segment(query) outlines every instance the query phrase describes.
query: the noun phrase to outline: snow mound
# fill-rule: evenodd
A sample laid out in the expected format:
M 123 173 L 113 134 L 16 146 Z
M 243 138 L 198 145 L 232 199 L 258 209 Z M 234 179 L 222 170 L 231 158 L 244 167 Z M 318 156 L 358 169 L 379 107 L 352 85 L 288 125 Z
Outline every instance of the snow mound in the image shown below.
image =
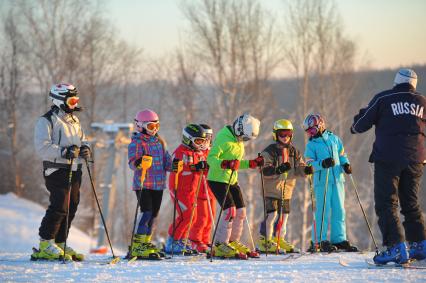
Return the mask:
M 1 225 L 0 234 L 0 253 L 7 252 L 26 252 L 31 253 L 32 247 L 38 247 L 39 240 L 38 231 L 41 221 L 45 213 L 45 208 L 38 204 L 18 197 L 14 193 L 9 193 L 4 195 L 0 195 L 0 221 Z M 90 250 L 91 239 L 86 234 L 71 226 L 69 238 L 67 243 L 74 248 L 79 251 L 86 253 Z

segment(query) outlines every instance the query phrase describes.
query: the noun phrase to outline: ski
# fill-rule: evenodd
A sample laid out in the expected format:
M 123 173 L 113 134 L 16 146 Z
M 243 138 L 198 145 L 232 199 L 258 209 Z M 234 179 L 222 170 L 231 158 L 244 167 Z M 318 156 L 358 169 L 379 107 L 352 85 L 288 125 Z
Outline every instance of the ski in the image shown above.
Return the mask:
M 415 261 L 407 263 L 401 264 L 377 264 L 373 262 L 370 260 L 365 260 L 365 261 L 370 269 L 426 269 L 426 265 L 417 264 L 420 262 Z

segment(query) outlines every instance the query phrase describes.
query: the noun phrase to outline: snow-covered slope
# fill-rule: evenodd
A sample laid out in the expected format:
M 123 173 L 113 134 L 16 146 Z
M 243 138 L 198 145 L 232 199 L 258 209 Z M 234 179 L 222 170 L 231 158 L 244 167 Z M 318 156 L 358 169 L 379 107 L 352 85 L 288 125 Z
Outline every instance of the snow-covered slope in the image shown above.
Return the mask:
M 30 252 L 33 246 L 38 247 L 39 238 L 38 233 L 38 229 L 41 221 L 45 213 L 45 209 L 41 206 L 28 200 L 18 198 L 13 192 L 5 195 L 0 195 L 0 221 L 1 225 L 0 230 L 0 252 Z M 90 238 L 85 234 L 79 230 L 72 227 L 70 230 L 70 234 L 68 240 L 69 245 L 78 250 L 84 252 L 88 252 L 90 248 Z
M 364 260 L 372 258 L 373 253 L 364 254 L 356 253 L 337 253 L 326 255 L 317 254 L 313 255 L 308 254 L 296 259 L 282 260 L 284 256 L 264 255 L 259 259 L 241 260 L 216 260 L 211 262 L 203 257 L 175 257 L 169 260 L 157 261 L 138 261 L 129 264 L 125 259 L 114 265 L 105 264 L 112 258 L 108 255 L 87 255 L 86 261 L 63 264 L 59 262 L 33 262 L 29 260 L 32 246 L 37 245 L 38 237 L 38 226 L 45 210 L 37 204 L 17 198 L 14 194 L 0 195 L 0 282 L 62 282 L 66 281 L 85 282 L 223 282 L 411 282 L 426 282 L 426 269 L 369 269 Z M 89 249 L 90 239 L 80 231 L 71 230 L 69 243 L 73 246 L 85 252 Z M 339 257 L 348 263 L 349 267 L 344 267 L 339 264 Z

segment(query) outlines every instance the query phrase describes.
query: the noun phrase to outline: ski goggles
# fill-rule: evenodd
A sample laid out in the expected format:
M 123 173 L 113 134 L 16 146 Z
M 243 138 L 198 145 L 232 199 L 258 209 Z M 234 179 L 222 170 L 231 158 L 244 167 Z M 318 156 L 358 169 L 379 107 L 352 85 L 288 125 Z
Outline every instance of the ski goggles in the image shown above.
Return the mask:
M 195 145 L 199 145 L 197 146 L 203 145 L 205 144 L 207 140 L 204 138 L 193 138 L 192 141 Z
M 160 123 L 157 121 L 149 121 L 151 122 L 147 122 L 143 123 L 143 127 L 147 129 L 148 131 L 152 131 L 156 130 L 158 131 L 160 127 Z
M 311 127 L 304 131 L 309 135 L 312 136 L 315 136 L 318 132 L 318 127 L 316 126 L 312 126 L 314 127 Z
M 71 96 L 71 97 L 66 98 L 65 103 L 70 109 L 75 109 L 73 108 L 77 107 L 79 101 L 79 97 L 75 96 Z
M 293 131 L 289 130 L 280 130 L 277 132 L 277 136 L 281 138 L 292 137 L 293 135 Z

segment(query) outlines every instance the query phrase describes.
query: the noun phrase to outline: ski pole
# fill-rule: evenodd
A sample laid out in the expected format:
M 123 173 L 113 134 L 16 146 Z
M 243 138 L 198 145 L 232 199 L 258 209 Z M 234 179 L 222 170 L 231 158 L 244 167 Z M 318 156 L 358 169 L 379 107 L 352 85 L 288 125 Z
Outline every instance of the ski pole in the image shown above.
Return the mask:
M 265 192 L 264 179 L 263 170 L 263 166 L 264 165 L 260 166 L 261 183 L 262 189 L 262 193 L 264 209 L 263 209 L 264 214 L 265 230 L 265 234 L 267 235 L 267 227 L 266 223 L 267 219 L 267 212 L 266 203 Z M 268 254 L 268 247 L 267 242 L 268 240 L 266 235 L 265 240 L 266 253 L 265 251 L 266 257 Z M 258 157 L 260 157 L 262 153 L 258 153 Z
M 113 258 L 113 260 L 109 263 L 115 263 L 119 261 L 120 257 L 116 257 L 114 253 L 113 249 L 109 235 L 107 228 L 107 225 L 105 220 L 103 214 L 97 195 L 94 184 L 93 179 L 91 173 L 90 167 L 87 159 L 85 159 L 86 167 L 88 172 L 89 178 L 94 196 L 97 204 L 98 210 L 100 214 L 101 218 L 105 231 L 108 241 L 111 251 Z
M 287 173 L 284 173 L 284 184 L 281 188 L 281 197 L 280 210 L 279 219 L 277 227 L 278 232 L 277 235 L 277 245 L 276 254 L 278 254 L 280 249 L 280 239 L 282 227 L 284 221 L 283 212 L 284 200 L 285 196 L 285 192 L 287 177 Z
M 209 195 L 207 184 L 207 182 L 205 178 L 205 175 L 203 175 L 204 186 L 206 195 L 207 197 L 207 201 L 209 212 L 213 227 L 214 230 L 215 228 L 215 223 L 211 204 L 210 200 Z
M 189 225 L 184 239 L 184 246 L 183 253 L 185 253 L 188 240 L 194 216 L 196 207 L 197 207 L 197 203 L 199 192 L 201 185 L 201 184 L 203 173 L 205 171 L 201 170 L 200 173 L 199 179 L 197 185 L 196 191 L 195 198 L 193 202 L 192 208 Z
M 323 202 L 322 214 L 321 218 L 320 235 L 320 249 L 322 249 L 322 235 L 324 223 L 325 215 L 326 201 L 328 186 L 329 168 L 327 168 L 326 171 L 326 177 L 325 186 Z
M 224 198 L 221 204 L 220 212 L 219 213 L 217 222 L 216 226 L 214 230 L 211 247 L 210 254 L 210 262 L 214 261 L 213 260 L 213 249 L 215 242 L 215 238 L 217 230 L 218 227 L 220 223 L 221 217 L 226 200 L 230 189 L 231 183 L 232 178 L 235 171 L 231 169 L 231 174 L 228 183 Z
M 376 255 L 379 254 L 379 249 L 371 229 L 369 222 L 362 204 L 358 193 L 357 187 L 352 174 L 349 174 L 354 190 L 360 207 L 362 211 L 364 218 L 370 234 L 372 238 L 375 248 Z
M 318 248 L 318 241 L 316 225 L 316 219 L 315 215 L 316 210 L 315 199 L 313 189 L 312 179 L 312 175 L 309 175 L 308 177 L 309 185 L 311 200 L 311 206 L 312 214 L 314 234 L 314 246 L 315 252 Z
M 245 217 L 249 232 L 250 240 L 251 240 L 252 248 L 253 251 L 256 250 L 255 244 L 253 238 L 250 225 L 248 219 L 247 214 Z
M 183 168 L 183 161 L 181 160 L 179 160 L 177 166 L 177 171 L 175 175 L 174 197 L 174 201 L 173 218 L 173 222 L 172 241 L 172 248 L 171 255 L 173 258 L 174 252 L 175 235 L 176 225 L 176 213 L 178 200 L 177 197 L 178 182 L 179 174 L 182 172 Z
M 70 161 L 70 168 L 68 176 L 68 185 L 67 204 L 67 208 L 65 225 L 66 225 L 65 231 L 64 250 L 63 260 L 63 264 L 65 264 L 66 253 L 67 243 L 69 219 L 69 213 L 70 203 L 72 184 L 72 179 L 73 173 L 72 169 L 74 160 L 74 158 L 71 158 Z
M 137 218 L 140 202 L 143 186 L 146 176 L 147 169 L 149 169 L 152 165 L 152 156 L 147 155 L 143 155 L 142 158 L 141 164 L 141 168 L 142 172 L 141 173 L 140 184 L 140 188 L 141 189 L 136 192 L 137 198 L 137 203 L 136 207 L 134 220 L 131 239 L 129 250 L 128 258 L 131 258 L 132 261 L 136 259 L 138 257 L 131 257 L 132 253 L 133 246 L 133 242 L 136 226 Z

